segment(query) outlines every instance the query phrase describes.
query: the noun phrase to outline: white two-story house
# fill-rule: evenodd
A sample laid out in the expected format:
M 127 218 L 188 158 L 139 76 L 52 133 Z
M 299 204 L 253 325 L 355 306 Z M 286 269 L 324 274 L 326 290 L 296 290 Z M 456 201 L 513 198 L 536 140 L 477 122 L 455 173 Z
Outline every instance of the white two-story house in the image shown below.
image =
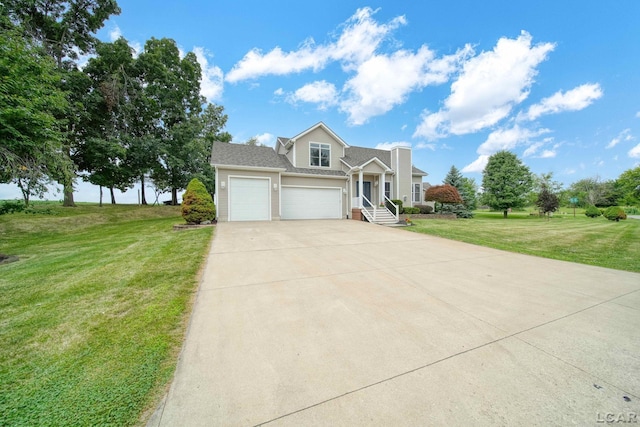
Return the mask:
M 410 147 L 400 146 L 387 150 L 350 146 L 321 121 L 293 138 L 277 138 L 275 148 L 225 143 L 217 143 L 213 145 L 211 162 L 215 169 L 215 200 L 218 221 L 260 221 L 302 219 L 345 219 L 361 215 L 371 222 L 392 222 L 398 219 L 390 202 L 391 198 L 402 200 L 405 207 L 421 203 L 423 193 L 422 180 L 427 174 L 412 165 L 412 152 Z M 391 206 L 391 213 L 385 206 Z

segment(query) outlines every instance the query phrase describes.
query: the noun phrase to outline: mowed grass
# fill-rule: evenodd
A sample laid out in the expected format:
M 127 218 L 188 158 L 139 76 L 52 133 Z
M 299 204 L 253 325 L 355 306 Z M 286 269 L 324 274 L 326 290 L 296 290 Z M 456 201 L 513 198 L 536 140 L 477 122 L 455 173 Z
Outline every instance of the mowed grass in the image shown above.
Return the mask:
M 531 215 L 527 212 L 514 212 L 509 214 L 507 219 L 502 219 L 502 212 L 477 212 L 473 219 L 442 220 L 412 220 L 417 226 L 405 228 L 408 230 L 499 249 L 526 254 L 640 273 L 640 220 L 630 219 L 618 222 L 609 221 L 602 217 L 596 218 L 589 218 L 578 212 L 574 218 L 572 213 L 562 215 L 556 214 L 550 220 Z
M 82 205 L 76 208 L 63 208 L 56 204 L 42 204 L 36 207 L 54 214 L 13 214 L 0 216 L 0 253 L 20 256 L 20 261 L 0 266 L 0 425 L 133 425 L 143 423 L 170 381 L 183 337 L 198 278 L 213 231 L 209 228 L 175 232 L 171 225 L 182 222 L 178 207 L 155 207 Z

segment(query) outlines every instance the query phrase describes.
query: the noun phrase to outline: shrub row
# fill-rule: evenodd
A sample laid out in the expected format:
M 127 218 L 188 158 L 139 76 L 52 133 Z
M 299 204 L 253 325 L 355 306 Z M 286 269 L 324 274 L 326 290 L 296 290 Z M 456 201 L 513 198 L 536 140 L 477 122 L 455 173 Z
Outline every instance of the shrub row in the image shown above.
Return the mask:
M 21 212 L 25 210 L 25 206 L 23 202 L 18 200 L 8 200 L 0 203 L 0 215 Z

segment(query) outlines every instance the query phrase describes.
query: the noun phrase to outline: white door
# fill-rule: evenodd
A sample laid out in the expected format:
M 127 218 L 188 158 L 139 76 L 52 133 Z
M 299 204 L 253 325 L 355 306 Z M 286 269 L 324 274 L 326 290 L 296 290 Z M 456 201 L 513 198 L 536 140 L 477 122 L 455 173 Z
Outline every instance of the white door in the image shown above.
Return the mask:
M 270 220 L 270 200 L 269 179 L 229 177 L 229 221 L 266 221 Z
M 340 188 L 288 187 L 284 186 L 281 190 L 282 205 L 282 219 L 342 219 L 342 192 Z

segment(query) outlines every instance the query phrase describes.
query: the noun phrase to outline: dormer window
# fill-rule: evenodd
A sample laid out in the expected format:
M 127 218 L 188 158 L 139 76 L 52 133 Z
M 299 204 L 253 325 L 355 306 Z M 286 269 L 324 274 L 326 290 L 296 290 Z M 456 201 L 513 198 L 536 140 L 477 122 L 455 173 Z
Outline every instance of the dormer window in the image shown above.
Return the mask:
M 316 143 L 310 142 L 310 153 L 309 157 L 310 161 L 310 166 L 323 167 L 330 167 L 330 151 L 331 147 L 330 144 Z

